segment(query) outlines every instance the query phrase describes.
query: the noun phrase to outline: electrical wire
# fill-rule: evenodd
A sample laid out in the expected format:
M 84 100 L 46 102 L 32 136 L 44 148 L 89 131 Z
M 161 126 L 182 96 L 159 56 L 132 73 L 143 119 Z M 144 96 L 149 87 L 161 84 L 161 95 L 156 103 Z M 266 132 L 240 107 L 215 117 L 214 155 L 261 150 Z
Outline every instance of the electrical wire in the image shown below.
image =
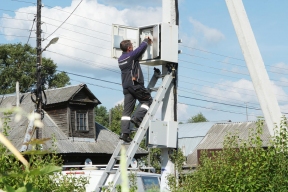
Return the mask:
M 13 1 L 22 2 L 22 3 L 35 4 L 36 6 L 36 3 L 32 2 L 25 1 L 21 0 L 10 0 Z
M 240 105 L 245 102 L 241 100 L 238 100 L 230 98 L 217 95 L 211 94 L 210 93 L 208 97 L 207 94 L 207 93 L 199 91 L 194 90 L 192 91 L 187 91 L 187 89 L 183 89 L 180 87 L 179 86 L 179 90 L 180 92 L 189 93 L 193 93 L 191 94 L 196 95 L 198 96 L 207 98 L 215 100 L 225 101 L 230 100 L 228 101 L 232 104 Z M 251 102 L 249 102 L 250 106 L 249 104 L 250 107 L 258 108 L 259 108 L 259 104 Z M 205 93 L 203 94 L 198 94 L 200 93 Z M 223 99 L 226 98 L 226 100 Z M 204 95 L 205 94 L 207 95 Z M 212 97 L 213 96 L 215 97 Z M 256 106 L 257 104 L 257 107 Z
M 118 85 L 122 85 L 122 84 L 106 80 L 104 80 L 92 77 L 82 75 L 69 72 L 60 70 L 57 70 L 55 71 L 62 72 L 72 75 L 80 77 L 82 77 L 95 80 L 104 82 Z
M 111 34 L 99 31 L 92 29 L 91 29 L 81 26 L 65 22 L 67 23 L 64 24 L 73 26 L 78 27 L 79 27 L 79 28 L 88 30 L 99 33 L 106 35 L 112 36 L 111 35 Z M 31 14 L 35 15 L 35 13 L 32 13 L 20 11 L 15 11 L 11 10 L 3 9 L 0 8 L 0 10 L 9 12 L 13 12 L 14 14 L 14 12 L 18 13 Z M 60 22 L 62 22 L 62 21 L 55 19 L 53 19 L 53 18 L 42 15 L 42 18 L 46 18 L 52 20 Z
M 237 114 L 245 115 L 246 117 L 246 114 L 244 113 L 232 111 L 223 110 L 219 109 L 211 108 L 197 105 L 191 104 L 186 103 L 178 102 L 178 104 L 182 104 L 195 107 L 204 108 L 206 109 L 218 111 L 230 113 Z M 254 115 L 253 116 L 257 116 L 256 117 L 258 116 Z M 252 116 L 252 115 L 249 115 L 251 116 Z
M 237 60 L 244 61 L 245 63 L 245 60 L 243 59 L 233 57 L 229 56 L 216 53 L 203 50 L 198 48 L 190 47 L 186 45 L 184 45 L 178 44 L 181 46 L 186 47 L 188 48 L 197 50 L 208 53 L 221 56 Z M 277 67 L 275 66 L 270 65 L 266 65 L 264 66 L 269 66 L 269 67 L 281 69 L 288 70 L 288 68 Z M 241 67 L 247 67 L 245 66 L 236 64 L 228 63 L 230 62 L 225 62 L 223 63 L 234 65 Z M 281 72 L 280 74 L 282 74 Z
M 103 63 L 96 62 L 92 61 L 86 60 L 80 58 L 74 57 L 59 53 L 47 50 L 46 51 L 54 54 L 61 55 L 61 56 L 69 58 L 74 60 L 84 62 L 82 63 L 91 64 L 89 65 L 94 67 L 97 66 L 102 69 L 103 69 L 116 73 L 120 74 L 121 73 L 117 70 L 110 69 L 106 67 L 102 67 L 102 66 L 98 64 L 105 64 Z M 106 63 L 105 65 L 107 65 Z M 92 64 L 94 65 L 91 65 Z
M 211 103 L 224 105 L 233 107 L 244 108 L 255 110 L 260 110 L 261 112 L 261 109 L 260 108 L 256 108 L 247 106 L 247 107 L 245 106 L 237 105 L 226 103 L 225 103 L 214 101 L 203 99 L 202 99 L 191 97 L 180 95 L 178 95 L 178 96 L 183 98 L 196 100 L 200 101 L 209 102 Z
M 0 35 L 5 36 L 18 37 L 24 38 L 28 38 L 28 36 L 23 36 L 13 35 L 1 34 L 0 32 Z M 37 38 L 35 37 L 29 37 L 32 38 Z
M 89 20 L 100 23 L 106 25 L 111 26 L 113 25 L 104 22 L 98 21 L 100 20 L 95 20 L 90 18 L 75 14 L 73 15 L 76 16 Z M 45 7 L 47 7 L 58 10 L 62 12 L 68 13 L 70 12 L 61 9 L 55 8 L 57 7 L 53 7 L 51 6 L 46 4 Z
M 71 16 L 76 10 L 82 2 L 84 0 L 81 0 L 77 6 L 75 8 L 70 14 L 61 24 L 62 25 L 60 25 L 49 35 L 47 36 L 49 37 L 45 37 L 47 38 L 43 40 L 46 40 L 48 38 L 58 30 Z
M 217 53 L 211 52 L 197 48 L 193 47 L 186 46 L 188 45 L 179 44 L 179 46 L 180 46 L 196 50 L 203 52 L 206 52 L 207 53 L 216 55 L 221 56 L 232 59 L 243 61 L 246 61 L 243 59 L 237 58 L 225 55 L 224 55 Z
M 29 41 L 31 36 L 32 31 L 36 18 L 34 18 L 33 21 L 32 25 L 28 39 L 26 44 L 28 44 Z
M 66 30 L 71 32 L 83 35 L 93 38 L 101 40 L 108 42 L 111 42 L 111 40 L 108 40 L 100 38 L 94 36 L 79 32 L 75 31 L 65 28 L 61 28 L 62 30 Z M 47 25 L 49 25 L 57 27 L 58 26 L 50 23 L 48 23 L 44 21 Z M 48 37 L 49 37 L 50 36 L 46 37 L 45 41 Z
M 5 17 L 1 16 L 0 18 L 4 19 L 17 20 L 28 21 L 32 21 L 34 20 L 25 19 L 13 18 Z
M 112 90 L 117 91 L 123 92 L 122 91 L 122 90 L 112 88 L 99 85 L 94 84 L 81 81 L 69 78 L 71 79 L 69 80 L 72 80 L 80 83 L 84 83 L 90 85 L 99 87 Z

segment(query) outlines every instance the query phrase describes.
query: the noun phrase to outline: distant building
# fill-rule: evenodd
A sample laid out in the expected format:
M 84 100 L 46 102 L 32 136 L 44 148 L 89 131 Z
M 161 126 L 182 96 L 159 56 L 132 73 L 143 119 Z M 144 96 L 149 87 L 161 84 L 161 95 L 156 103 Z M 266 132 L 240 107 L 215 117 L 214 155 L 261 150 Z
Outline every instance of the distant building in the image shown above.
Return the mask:
M 207 133 L 210 129 L 215 123 L 216 122 L 200 122 L 198 123 L 193 123 L 179 124 L 178 127 L 178 148 L 182 150 L 182 151 L 186 157 L 190 154 L 193 153 L 194 150 L 201 141 L 206 135 Z
M 238 133 L 240 139 L 247 140 L 249 131 L 250 128 L 255 129 L 257 125 L 256 122 L 238 122 L 236 123 L 218 123 L 213 125 L 202 140 L 194 150 L 192 154 L 188 155 L 187 162 L 187 164 L 191 167 L 197 167 L 199 163 L 199 159 L 201 156 L 201 151 L 205 150 L 212 151 L 218 151 L 223 149 L 223 142 L 227 133 Z M 266 124 L 264 122 L 263 133 L 261 136 L 261 139 L 263 143 L 264 148 L 268 146 L 269 144 L 270 137 L 271 137 L 268 129 Z
M 64 164 L 83 164 L 86 158 L 90 158 L 94 164 L 107 164 L 119 141 L 119 136 L 96 122 L 95 121 L 95 117 L 94 108 L 101 103 L 84 83 L 76 86 L 69 86 L 61 88 L 44 90 L 47 96 L 47 104 L 44 109 L 45 113 L 43 121 L 44 125 L 41 135 L 42 138 L 51 138 L 54 134 L 56 141 L 57 153 L 63 156 Z M 10 127 L 8 139 L 12 142 L 19 151 L 24 141 L 24 136 L 29 122 L 27 118 L 23 118 L 18 122 L 14 122 L 14 116 L 12 116 L 9 125 Z M 26 93 L 20 95 L 20 106 L 25 112 L 30 113 L 34 110 L 34 103 L 32 102 L 30 93 Z M 3 108 L 8 105 L 16 106 L 16 95 L 0 96 L 0 108 Z M 145 150 L 139 148 L 136 153 L 135 157 L 138 158 L 148 154 Z M 52 141 L 48 140 L 43 146 L 44 151 L 52 147 Z M 0 117 L 4 117 L 1 113 Z

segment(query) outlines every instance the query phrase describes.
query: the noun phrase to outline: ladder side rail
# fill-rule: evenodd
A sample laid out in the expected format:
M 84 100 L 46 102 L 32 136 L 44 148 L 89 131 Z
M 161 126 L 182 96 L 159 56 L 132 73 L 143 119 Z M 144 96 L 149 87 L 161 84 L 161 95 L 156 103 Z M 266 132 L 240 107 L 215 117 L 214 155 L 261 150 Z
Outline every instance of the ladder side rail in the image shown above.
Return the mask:
M 154 76 L 152 76 L 150 81 L 147 87 L 147 89 L 155 87 L 156 84 L 159 78 L 159 76 L 160 76 L 162 75 L 157 72 L 155 70 L 153 75 Z M 139 110 L 137 109 L 141 107 L 141 103 L 140 102 L 137 106 L 135 111 Z
M 95 190 L 96 192 L 100 192 L 102 188 L 102 186 L 104 186 L 110 174 L 108 172 L 112 170 L 117 161 L 117 160 L 114 158 L 120 154 L 122 143 L 123 145 L 123 141 L 119 141 L 117 146 L 114 151 L 106 167 L 104 172 L 103 173 L 103 174 L 100 179 Z
M 149 123 L 149 120 L 154 117 L 154 115 L 157 111 L 157 110 L 163 99 L 172 81 L 173 77 L 171 72 L 170 74 L 165 76 L 163 81 L 157 92 L 152 104 L 151 105 L 140 126 L 138 131 L 137 132 L 126 153 L 126 159 L 127 157 L 126 166 L 127 169 L 129 165 L 136 152 L 139 147 L 140 143 L 144 137 L 144 136 L 147 131 Z M 120 169 L 118 169 L 113 179 L 113 190 L 114 192 L 116 187 L 120 182 Z

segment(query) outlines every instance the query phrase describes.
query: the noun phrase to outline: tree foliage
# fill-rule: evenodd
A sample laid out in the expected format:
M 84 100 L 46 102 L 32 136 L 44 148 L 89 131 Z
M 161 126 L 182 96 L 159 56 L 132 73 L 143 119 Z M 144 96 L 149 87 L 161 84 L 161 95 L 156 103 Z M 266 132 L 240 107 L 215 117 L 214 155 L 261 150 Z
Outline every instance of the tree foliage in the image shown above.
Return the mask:
M 35 84 L 36 80 L 36 49 L 27 44 L 22 44 L 6 44 L 0 45 L 0 94 L 12 93 L 16 92 L 15 91 L 16 82 L 19 81 L 20 92 L 27 92 L 31 85 Z M 65 85 L 69 85 L 70 78 L 63 72 L 57 73 L 56 69 L 57 65 L 50 59 L 46 58 L 42 58 L 42 77 L 44 77 L 48 88 L 64 87 Z
M 197 192 L 198 191 L 255 191 L 259 192 L 274 191 L 288 191 L 288 130 L 287 119 L 284 117 L 281 123 L 280 131 L 275 133 L 276 137 L 271 140 L 268 148 L 263 148 L 263 142 L 260 137 L 263 133 L 263 120 L 258 120 L 256 129 L 250 129 L 248 140 L 241 140 L 238 134 L 232 133 L 227 134 L 224 142 L 224 146 L 223 150 L 213 153 L 205 151 L 201 153 L 200 164 L 196 171 L 187 175 L 183 175 L 179 186 L 174 191 Z
M 117 134 L 120 134 L 121 132 L 121 119 L 124 107 L 123 108 L 123 104 L 119 104 L 117 105 L 111 109 L 111 117 L 112 115 L 111 126 L 110 125 L 109 129 Z
M 193 123 L 204 122 L 208 122 L 208 120 L 201 112 L 199 113 L 198 114 L 193 116 L 189 119 L 188 119 L 187 123 Z
M 94 111 L 95 111 L 95 121 L 104 126 L 107 127 L 109 126 L 109 115 L 107 110 L 106 107 L 102 106 L 97 106 Z
M 62 161 L 61 157 L 56 154 L 56 147 L 53 143 L 53 147 L 48 151 L 44 151 L 36 150 L 38 144 L 44 144 L 46 139 L 41 140 L 37 139 L 30 142 L 29 144 L 32 145 L 33 150 L 27 151 L 23 153 L 28 160 L 29 158 L 29 166 L 25 167 L 1 142 L 0 145 L 0 191 L 2 189 L 9 192 L 48 192 L 52 191 L 57 192 L 64 192 L 77 191 L 82 192 L 86 191 L 85 186 L 88 182 L 88 178 L 82 177 L 72 177 L 68 175 L 64 175 L 60 174 L 61 169 Z M 2 135 L 8 136 L 9 129 L 8 122 L 10 121 L 10 117 L 11 113 L 7 112 L 8 113 L 4 113 L 3 124 L 2 128 L 0 125 L 0 131 L 4 134 Z M 55 140 L 52 141 L 55 143 Z

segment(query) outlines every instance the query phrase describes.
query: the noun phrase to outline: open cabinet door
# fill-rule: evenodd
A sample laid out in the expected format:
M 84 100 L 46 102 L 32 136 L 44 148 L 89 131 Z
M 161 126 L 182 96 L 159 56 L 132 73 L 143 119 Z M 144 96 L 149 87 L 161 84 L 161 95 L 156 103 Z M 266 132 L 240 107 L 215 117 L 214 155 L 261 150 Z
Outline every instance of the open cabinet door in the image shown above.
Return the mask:
M 135 50 L 139 45 L 139 28 L 132 27 L 115 24 L 113 24 L 112 27 L 112 50 L 111 57 L 117 59 L 121 56 L 122 52 L 121 48 L 120 50 L 120 45 L 121 41 L 126 40 L 130 40 L 132 43 Z

